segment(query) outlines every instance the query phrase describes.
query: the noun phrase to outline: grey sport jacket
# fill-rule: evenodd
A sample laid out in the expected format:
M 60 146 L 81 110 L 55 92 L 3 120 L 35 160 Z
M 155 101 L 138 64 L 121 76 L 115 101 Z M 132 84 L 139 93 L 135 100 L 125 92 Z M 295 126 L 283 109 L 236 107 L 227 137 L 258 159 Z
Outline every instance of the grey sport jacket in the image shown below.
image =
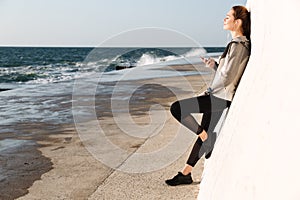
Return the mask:
M 225 55 L 220 58 L 218 67 L 216 64 L 215 68 L 216 72 L 212 82 L 208 88 L 207 93 L 213 94 L 215 96 L 229 101 L 233 101 L 232 100 L 242 75 L 248 62 L 250 54 L 250 41 L 244 36 L 234 38 L 225 51 L 227 51 Z

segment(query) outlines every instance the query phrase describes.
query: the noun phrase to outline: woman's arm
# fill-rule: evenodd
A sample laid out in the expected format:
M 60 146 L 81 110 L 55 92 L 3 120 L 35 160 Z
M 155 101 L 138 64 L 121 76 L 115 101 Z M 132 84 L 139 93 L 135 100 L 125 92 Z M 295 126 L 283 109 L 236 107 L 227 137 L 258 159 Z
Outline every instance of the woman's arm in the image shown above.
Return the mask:
M 215 76 L 213 82 L 211 86 L 212 91 L 217 90 L 218 90 L 227 86 L 236 78 L 236 74 L 238 73 L 239 69 L 239 67 L 241 63 L 245 57 L 249 56 L 249 52 L 247 48 L 243 45 L 240 43 L 232 43 L 230 49 L 227 54 L 223 61 L 220 61 L 221 66 L 218 67 L 220 68 L 216 71 Z

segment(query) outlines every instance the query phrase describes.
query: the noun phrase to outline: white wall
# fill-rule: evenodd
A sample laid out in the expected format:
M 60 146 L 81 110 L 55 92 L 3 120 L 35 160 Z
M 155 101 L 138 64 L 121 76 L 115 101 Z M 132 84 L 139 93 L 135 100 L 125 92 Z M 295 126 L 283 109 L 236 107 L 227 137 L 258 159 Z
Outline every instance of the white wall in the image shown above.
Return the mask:
M 212 156 L 206 166 L 200 188 L 198 199 L 205 200 L 234 200 L 261 199 L 300 200 L 300 194 L 300 88 L 300 66 L 299 62 L 300 54 L 300 0 L 253 0 L 249 3 L 252 19 L 252 54 L 248 65 L 244 74 L 222 130 L 217 142 Z

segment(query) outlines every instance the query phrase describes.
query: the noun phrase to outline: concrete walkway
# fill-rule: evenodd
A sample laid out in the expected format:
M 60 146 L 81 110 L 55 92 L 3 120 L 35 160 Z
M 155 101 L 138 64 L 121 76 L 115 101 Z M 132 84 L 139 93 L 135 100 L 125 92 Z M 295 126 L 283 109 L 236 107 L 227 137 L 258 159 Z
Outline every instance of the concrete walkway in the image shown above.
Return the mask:
M 65 129 L 64 133 L 53 136 L 53 141 L 46 147 L 40 149 L 45 156 L 50 158 L 53 163 L 53 169 L 43 175 L 41 179 L 35 182 L 29 189 L 29 193 L 19 199 L 25 200 L 40 199 L 137 199 L 196 199 L 199 189 L 199 184 L 203 167 L 203 160 L 200 161 L 195 168 L 193 175 L 194 183 L 190 185 L 172 187 L 165 185 L 164 180 L 173 177 L 184 165 L 190 151 L 191 145 L 181 156 L 168 166 L 158 166 L 160 169 L 151 172 L 131 173 L 113 169 L 105 165 L 96 159 L 87 151 L 86 147 L 87 143 L 83 142 L 79 138 L 74 129 L 71 127 Z M 108 137 L 119 146 L 127 150 L 132 149 L 131 156 L 140 152 L 149 152 L 162 147 L 168 143 L 174 136 L 180 126 L 175 120 L 168 115 L 168 123 L 166 123 L 160 133 L 143 141 L 128 140 L 125 135 L 115 133 L 119 131 L 113 124 L 112 118 L 109 118 L 101 120 L 102 127 L 110 127 L 111 133 Z M 187 129 L 181 129 L 180 132 L 186 135 L 191 143 L 196 136 L 191 134 Z M 138 117 L 136 120 L 145 121 L 144 117 Z M 97 130 L 90 128 L 90 133 Z M 143 145 L 136 145 L 142 141 Z M 140 167 L 143 167 L 143 163 L 140 163 Z M 157 111 L 154 115 L 159 115 Z

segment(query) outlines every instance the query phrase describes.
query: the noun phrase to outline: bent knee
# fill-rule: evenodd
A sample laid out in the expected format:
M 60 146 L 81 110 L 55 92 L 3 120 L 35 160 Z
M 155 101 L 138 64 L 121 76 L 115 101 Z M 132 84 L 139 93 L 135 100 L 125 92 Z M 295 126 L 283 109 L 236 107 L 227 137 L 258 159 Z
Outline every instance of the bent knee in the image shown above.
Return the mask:
M 179 118 L 181 114 L 179 101 L 174 102 L 171 106 L 170 109 L 170 110 L 173 116 L 177 119 Z

